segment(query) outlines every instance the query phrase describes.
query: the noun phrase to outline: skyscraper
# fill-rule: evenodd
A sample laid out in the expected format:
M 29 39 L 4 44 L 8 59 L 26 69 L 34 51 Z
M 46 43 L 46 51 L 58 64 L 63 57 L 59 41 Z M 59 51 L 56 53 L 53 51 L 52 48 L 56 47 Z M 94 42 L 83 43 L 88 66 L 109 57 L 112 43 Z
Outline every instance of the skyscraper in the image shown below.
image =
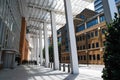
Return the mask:
M 103 11 L 103 9 L 102 0 L 95 0 L 94 4 L 95 10 L 95 11 L 99 13 Z M 120 0 L 115 0 L 116 3 L 120 2 Z

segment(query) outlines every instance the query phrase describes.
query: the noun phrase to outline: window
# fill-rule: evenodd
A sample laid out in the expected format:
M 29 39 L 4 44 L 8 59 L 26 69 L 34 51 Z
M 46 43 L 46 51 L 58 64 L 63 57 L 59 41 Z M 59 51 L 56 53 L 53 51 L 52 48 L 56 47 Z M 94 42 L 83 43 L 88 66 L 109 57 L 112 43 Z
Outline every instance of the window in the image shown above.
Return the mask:
M 87 33 L 87 39 L 90 39 L 91 35 L 90 37 L 90 33 Z
M 91 36 L 93 39 L 94 35 L 94 32 L 91 32 Z
M 82 41 L 82 37 L 80 35 L 79 40 Z
M 82 46 L 80 46 L 80 50 L 82 50 Z
M 77 50 L 79 50 L 79 46 L 78 45 Z
M 91 44 L 88 44 L 89 50 L 91 48 Z
M 103 27 L 102 32 L 102 34 L 105 34 L 105 29 Z
M 97 24 L 98 24 L 98 22 L 97 18 L 92 20 L 88 22 L 87 23 L 87 28 L 89 28 Z
M 81 60 L 83 60 L 83 57 L 81 55 Z
M 78 56 L 78 60 L 80 60 L 80 56 Z
M 95 36 L 98 36 L 98 31 L 96 29 L 95 34 Z
M 92 56 L 90 54 L 89 56 L 89 60 L 92 60 Z
M 61 37 L 58 37 L 58 42 L 61 43 L 62 39 Z
M 96 44 L 96 48 L 98 48 L 99 47 L 99 43 L 97 42 Z
M 85 36 L 83 34 L 82 39 L 85 40 Z
M 82 19 L 85 19 L 85 16 L 84 15 L 80 15 L 81 20 Z
M 61 31 L 57 31 L 57 35 L 61 34 Z
M 85 28 L 84 24 L 80 26 L 79 25 L 76 29 L 76 32 L 79 32 L 85 30 Z
M 76 37 L 76 41 L 79 41 L 79 37 Z
M 96 60 L 96 58 L 94 54 L 93 56 L 93 60 Z
M 97 60 L 100 60 L 100 54 L 97 54 Z
M 86 56 L 84 54 L 84 60 L 86 60 Z
M 104 15 L 102 16 L 100 16 L 100 22 L 106 21 L 105 20 L 105 19 Z
M 85 45 L 83 45 L 83 49 L 85 49 Z
M 95 48 L 95 46 L 93 42 L 92 44 L 92 48 Z

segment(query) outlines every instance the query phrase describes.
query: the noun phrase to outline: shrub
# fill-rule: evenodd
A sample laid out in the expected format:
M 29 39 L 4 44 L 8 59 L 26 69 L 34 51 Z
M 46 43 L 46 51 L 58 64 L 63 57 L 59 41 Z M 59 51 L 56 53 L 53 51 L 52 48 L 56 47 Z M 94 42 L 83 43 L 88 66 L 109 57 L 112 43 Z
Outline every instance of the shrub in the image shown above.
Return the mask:
M 103 69 L 103 73 L 102 78 L 105 80 L 120 80 L 120 18 L 116 16 L 118 15 L 116 13 L 115 15 L 115 19 L 111 22 L 113 23 L 110 23 L 107 27 L 106 34 L 105 32 L 106 39 L 105 48 L 105 52 L 103 58 L 104 58 L 105 68 Z

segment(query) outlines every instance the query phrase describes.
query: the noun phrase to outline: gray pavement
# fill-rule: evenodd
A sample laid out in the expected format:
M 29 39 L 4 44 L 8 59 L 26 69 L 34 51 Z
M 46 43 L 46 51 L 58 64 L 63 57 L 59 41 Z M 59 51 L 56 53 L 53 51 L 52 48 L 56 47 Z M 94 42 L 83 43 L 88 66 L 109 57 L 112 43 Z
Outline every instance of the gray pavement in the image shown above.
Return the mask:
M 53 70 L 49 68 L 44 68 L 43 66 L 29 65 L 23 65 L 21 66 L 20 66 L 15 69 L 6 69 L 0 70 L 0 80 L 102 80 L 101 75 L 101 70 L 95 70 L 89 67 L 82 67 L 84 66 L 80 67 L 79 71 L 80 69 L 80 74 L 78 75 L 74 75 L 67 73 L 67 71 L 65 72 L 57 70 Z

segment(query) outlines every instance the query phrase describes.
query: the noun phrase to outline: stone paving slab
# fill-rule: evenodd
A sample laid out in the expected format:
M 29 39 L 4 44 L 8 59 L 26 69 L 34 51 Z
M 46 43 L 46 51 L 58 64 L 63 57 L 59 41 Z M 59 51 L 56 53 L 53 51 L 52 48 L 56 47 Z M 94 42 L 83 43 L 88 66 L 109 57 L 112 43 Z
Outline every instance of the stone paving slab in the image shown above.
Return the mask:
M 86 70 L 84 74 L 82 70 L 79 75 L 73 75 L 66 72 L 59 71 L 57 70 L 53 70 L 49 68 L 44 68 L 43 66 L 29 65 L 23 65 L 21 66 L 20 66 L 15 69 L 5 69 L 0 71 L 0 80 L 102 80 L 99 76 L 89 75 L 90 74 L 85 74 L 86 72 Z

